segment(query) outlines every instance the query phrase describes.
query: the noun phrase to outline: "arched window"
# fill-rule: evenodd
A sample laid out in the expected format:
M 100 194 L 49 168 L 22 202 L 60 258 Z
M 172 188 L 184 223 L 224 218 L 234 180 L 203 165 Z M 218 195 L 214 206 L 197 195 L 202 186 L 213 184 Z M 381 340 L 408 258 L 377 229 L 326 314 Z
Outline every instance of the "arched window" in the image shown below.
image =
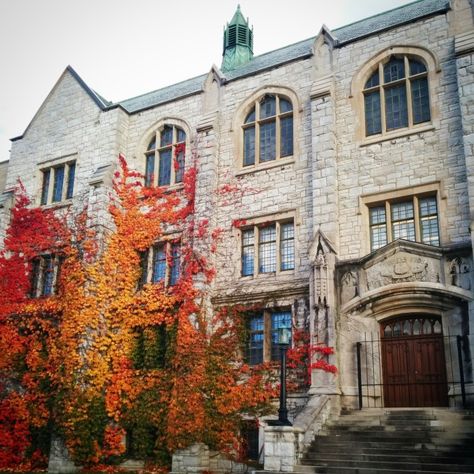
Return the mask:
M 365 115 L 365 135 L 369 136 L 386 133 L 396 129 L 412 127 L 431 120 L 427 66 L 420 60 L 407 55 L 392 55 L 385 61 L 381 61 L 366 82 L 363 90 Z
M 186 134 L 182 129 L 175 125 L 163 125 L 154 135 L 151 139 L 146 150 L 145 181 L 145 186 L 165 186 L 182 182 L 185 162 L 185 150 Z
M 267 94 L 255 102 L 246 116 L 243 125 L 243 165 L 244 167 L 257 165 L 293 155 L 293 107 L 290 100 L 282 96 L 274 94 Z

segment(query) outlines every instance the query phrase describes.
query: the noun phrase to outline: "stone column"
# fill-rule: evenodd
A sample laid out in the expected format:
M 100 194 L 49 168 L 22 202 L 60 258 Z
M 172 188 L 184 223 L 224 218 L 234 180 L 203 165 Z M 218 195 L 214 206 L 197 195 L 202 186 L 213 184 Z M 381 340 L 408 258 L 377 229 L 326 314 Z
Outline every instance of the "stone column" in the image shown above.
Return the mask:
M 292 426 L 266 426 L 264 432 L 264 467 L 265 471 L 293 472 L 294 468 L 298 463 L 300 452 L 300 438 L 302 435 L 302 430 Z
M 474 251 L 474 29 L 455 36 L 455 48 L 458 89 L 462 126 L 462 133 L 468 189 L 471 238 L 471 244 Z M 474 336 L 473 332 L 474 322 L 474 303 L 470 301 L 469 306 L 470 347 L 471 365 L 474 365 Z

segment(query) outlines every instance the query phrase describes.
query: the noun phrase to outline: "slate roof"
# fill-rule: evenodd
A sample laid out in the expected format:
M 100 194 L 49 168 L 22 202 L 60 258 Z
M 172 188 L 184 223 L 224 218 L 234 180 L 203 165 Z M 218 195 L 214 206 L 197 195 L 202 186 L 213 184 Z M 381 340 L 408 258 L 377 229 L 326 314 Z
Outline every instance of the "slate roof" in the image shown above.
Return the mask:
M 349 43 L 391 28 L 420 19 L 424 17 L 442 13 L 449 9 L 449 0 L 421 0 L 375 15 L 331 31 L 336 40 L 335 47 L 339 47 Z M 294 44 L 257 56 L 247 63 L 225 74 L 226 81 L 234 80 L 296 60 L 308 57 L 312 54 L 312 47 L 315 37 L 312 37 Z M 127 112 L 131 113 L 201 92 L 203 83 L 208 74 L 204 74 L 182 82 L 148 93 L 112 104 L 111 107 L 122 106 Z

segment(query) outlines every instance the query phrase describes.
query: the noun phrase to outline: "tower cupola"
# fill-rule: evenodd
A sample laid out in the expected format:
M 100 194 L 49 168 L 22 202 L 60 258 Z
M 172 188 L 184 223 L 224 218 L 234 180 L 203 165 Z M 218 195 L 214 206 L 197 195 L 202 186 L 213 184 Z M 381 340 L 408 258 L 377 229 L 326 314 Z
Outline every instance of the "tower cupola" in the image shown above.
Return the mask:
M 246 21 L 240 10 L 240 4 L 237 9 L 230 23 L 228 23 L 224 30 L 224 37 L 223 58 L 221 70 L 224 72 L 232 70 L 250 61 L 253 56 L 253 31 L 249 27 L 248 18 Z

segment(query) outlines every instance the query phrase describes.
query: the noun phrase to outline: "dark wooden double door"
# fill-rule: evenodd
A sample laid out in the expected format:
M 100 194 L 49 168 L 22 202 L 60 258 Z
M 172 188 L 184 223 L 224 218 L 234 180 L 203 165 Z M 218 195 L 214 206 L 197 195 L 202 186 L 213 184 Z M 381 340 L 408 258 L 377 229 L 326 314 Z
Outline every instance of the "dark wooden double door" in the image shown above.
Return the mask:
M 382 355 L 384 402 L 385 407 L 415 407 L 448 406 L 445 357 L 443 337 L 441 329 L 441 323 L 437 317 L 411 317 L 407 317 L 390 321 L 382 325 Z

